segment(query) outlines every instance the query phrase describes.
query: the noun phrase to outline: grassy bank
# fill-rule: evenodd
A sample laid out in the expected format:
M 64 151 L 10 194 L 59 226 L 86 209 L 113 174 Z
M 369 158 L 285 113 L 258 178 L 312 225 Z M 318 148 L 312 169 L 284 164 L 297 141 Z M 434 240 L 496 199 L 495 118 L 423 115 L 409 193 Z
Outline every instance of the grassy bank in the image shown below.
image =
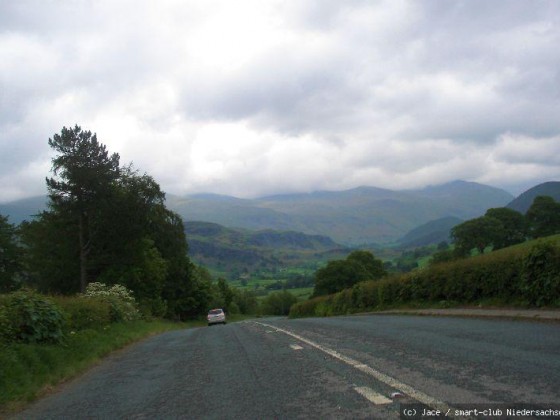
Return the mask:
M 160 321 L 134 321 L 123 323 L 114 323 L 95 329 L 88 329 L 77 331 L 68 335 L 61 344 L 42 344 L 4 343 L 0 344 L 0 414 L 14 411 L 47 392 L 52 387 L 83 372 L 111 352 L 146 337 L 170 330 L 206 325 L 204 321 L 193 321 L 189 323 L 176 323 Z

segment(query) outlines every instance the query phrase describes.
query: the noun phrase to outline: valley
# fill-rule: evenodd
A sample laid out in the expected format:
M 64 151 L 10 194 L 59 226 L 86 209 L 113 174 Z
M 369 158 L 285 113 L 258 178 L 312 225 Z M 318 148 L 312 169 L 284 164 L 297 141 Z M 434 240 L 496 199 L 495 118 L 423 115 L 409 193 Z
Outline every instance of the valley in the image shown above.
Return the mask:
M 287 289 L 301 299 L 308 298 L 312 291 L 314 273 L 330 260 L 343 259 L 355 249 L 368 250 L 383 261 L 390 272 L 401 272 L 424 266 L 441 243 L 450 242 L 449 233 L 451 228 L 467 219 L 480 216 L 489 208 L 506 206 L 523 210 L 535 196 L 543 193 L 560 197 L 559 182 L 550 182 L 538 185 L 514 199 L 512 195 L 500 189 L 472 182 L 457 181 L 417 190 L 394 191 L 372 187 L 361 187 L 344 191 L 320 191 L 303 194 L 292 194 L 246 199 L 210 194 L 200 194 L 181 197 L 167 194 L 166 204 L 183 218 L 189 249 L 189 256 L 194 263 L 207 269 L 213 278 L 223 278 L 239 289 L 248 290 L 263 298 L 272 291 Z M 7 214 L 12 222 L 18 223 L 45 209 L 46 197 L 34 197 L 27 199 L 0 205 L 0 214 Z

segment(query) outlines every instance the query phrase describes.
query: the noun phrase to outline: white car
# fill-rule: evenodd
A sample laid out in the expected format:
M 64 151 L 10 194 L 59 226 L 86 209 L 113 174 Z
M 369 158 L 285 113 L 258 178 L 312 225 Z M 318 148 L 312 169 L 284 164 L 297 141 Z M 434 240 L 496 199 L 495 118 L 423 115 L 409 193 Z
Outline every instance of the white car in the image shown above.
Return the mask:
M 208 313 L 207 319 L 208 321 L 208 326 L 219 323 L 226 324 L 226 316 L 223 310 L 224 309 L 211 309 Z

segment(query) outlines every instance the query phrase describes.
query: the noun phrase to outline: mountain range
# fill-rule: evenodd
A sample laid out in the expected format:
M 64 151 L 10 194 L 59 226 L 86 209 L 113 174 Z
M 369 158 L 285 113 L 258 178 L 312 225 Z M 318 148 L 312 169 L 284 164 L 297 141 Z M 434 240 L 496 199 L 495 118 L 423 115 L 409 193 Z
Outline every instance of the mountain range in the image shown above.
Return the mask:
M 411 230 L 434 220 L 450 217 L 465 220 L 480 216 L 489 208 L 506 206 L 515 197 L 504 190 L 472 182 L 456 181 L 446 184 L 421 189 L 396 191 L 372 187 L 360 187 L 343 191 L 320 191 L 309 193 L 277 195 L 252 199 L 243 199 L 229 196 L 209 194 L 190 195 L 182 197 L 168 194 L 166 202 L 168 208 L 180 214 L 185 221 L 200 221 L 216 223 L 227 227 L 257 230 L 297 231 L 310 235 L 328 236 L 337 243 L 353 246 L 364 244 L 388 244 L 396 242 Z M 45 208 L 46 197 L 36 197 L 0 205 L 0 214 L 9 215 L 11 223 L 18 223 Z
M 168 195 L 167 206 L 181 215 L 185 221 L 207 221 L 230 227 L 256 230 L 271 229 L 283 231 L 297 231 L 312 235 L 328 236 L 338 243 L 353 246 L 372 243 L 383 244 L 393 243 L 413 229 L 433 220 L 450 217 L 464 220 L 483 215 L 488 208 L 506 206 L 514 197 L 510 193 L 497 188 L 470 182 L 456 181 L 451 183 L 414 190 L 396 191 L 372 187 L 363 187 L 342 191 L 321 191 L 303 194 L 278 195 L 251 199 L 242 199 L 229 196 L 202 194 L 183 197 Z
M 186 222 L 199 221 L 215 223 L 227 227 L 254 230 L 294 231 L 314 235 L 327 236 L 337 243 L 352 246 L 367 244 L 391 244 L 398 243 L 408 246 L 420 245 L 439 240 L 446 240 L 449 229 L 461 221 L 480 216 L 489 208 L 506 206 L 515 210 L 525 213 L 537 195 L 548 195 L 560 202 L 560 182 L 551 181 L 540 184 L 524 192 L 516 198 L 504 190 L 472 182 L 456 181 L 450 183 L 421 189 L 396 191 L 372 187 L 361 187 L 343 191 L 320 191 L 309 193 L 277 195 L 252 199 L 243 199 L 229 196 L 210 194 L 201 194 L 182 196 L 167 194 L 167 206 L 181 215 Z M 29 198 L 0 205 L 0 214 L 9 216 L 9 221 L 16 224 L 45 209 L 47 200 L 44 196 Z

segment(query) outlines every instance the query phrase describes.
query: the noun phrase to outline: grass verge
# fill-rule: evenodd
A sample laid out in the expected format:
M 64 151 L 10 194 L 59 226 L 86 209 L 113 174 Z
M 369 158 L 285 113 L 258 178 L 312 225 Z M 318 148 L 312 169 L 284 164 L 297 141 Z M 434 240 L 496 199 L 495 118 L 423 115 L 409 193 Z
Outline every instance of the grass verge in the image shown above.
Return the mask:
M 184 323 L 175 323 L 164 321 L 134 321 L 132 322 L 111 324 L 105 327 L 97 329 L 88 329 L 69 334 L 62 344 L 10 344 L 0 343 L 0 415 L 14 412 L 22 409 L 25 405 L 46 393 L 54 386 L 83 372 L 111 352 L 146 337 L 167 331 L 205 325 L 204 321 L 195 321 Z

